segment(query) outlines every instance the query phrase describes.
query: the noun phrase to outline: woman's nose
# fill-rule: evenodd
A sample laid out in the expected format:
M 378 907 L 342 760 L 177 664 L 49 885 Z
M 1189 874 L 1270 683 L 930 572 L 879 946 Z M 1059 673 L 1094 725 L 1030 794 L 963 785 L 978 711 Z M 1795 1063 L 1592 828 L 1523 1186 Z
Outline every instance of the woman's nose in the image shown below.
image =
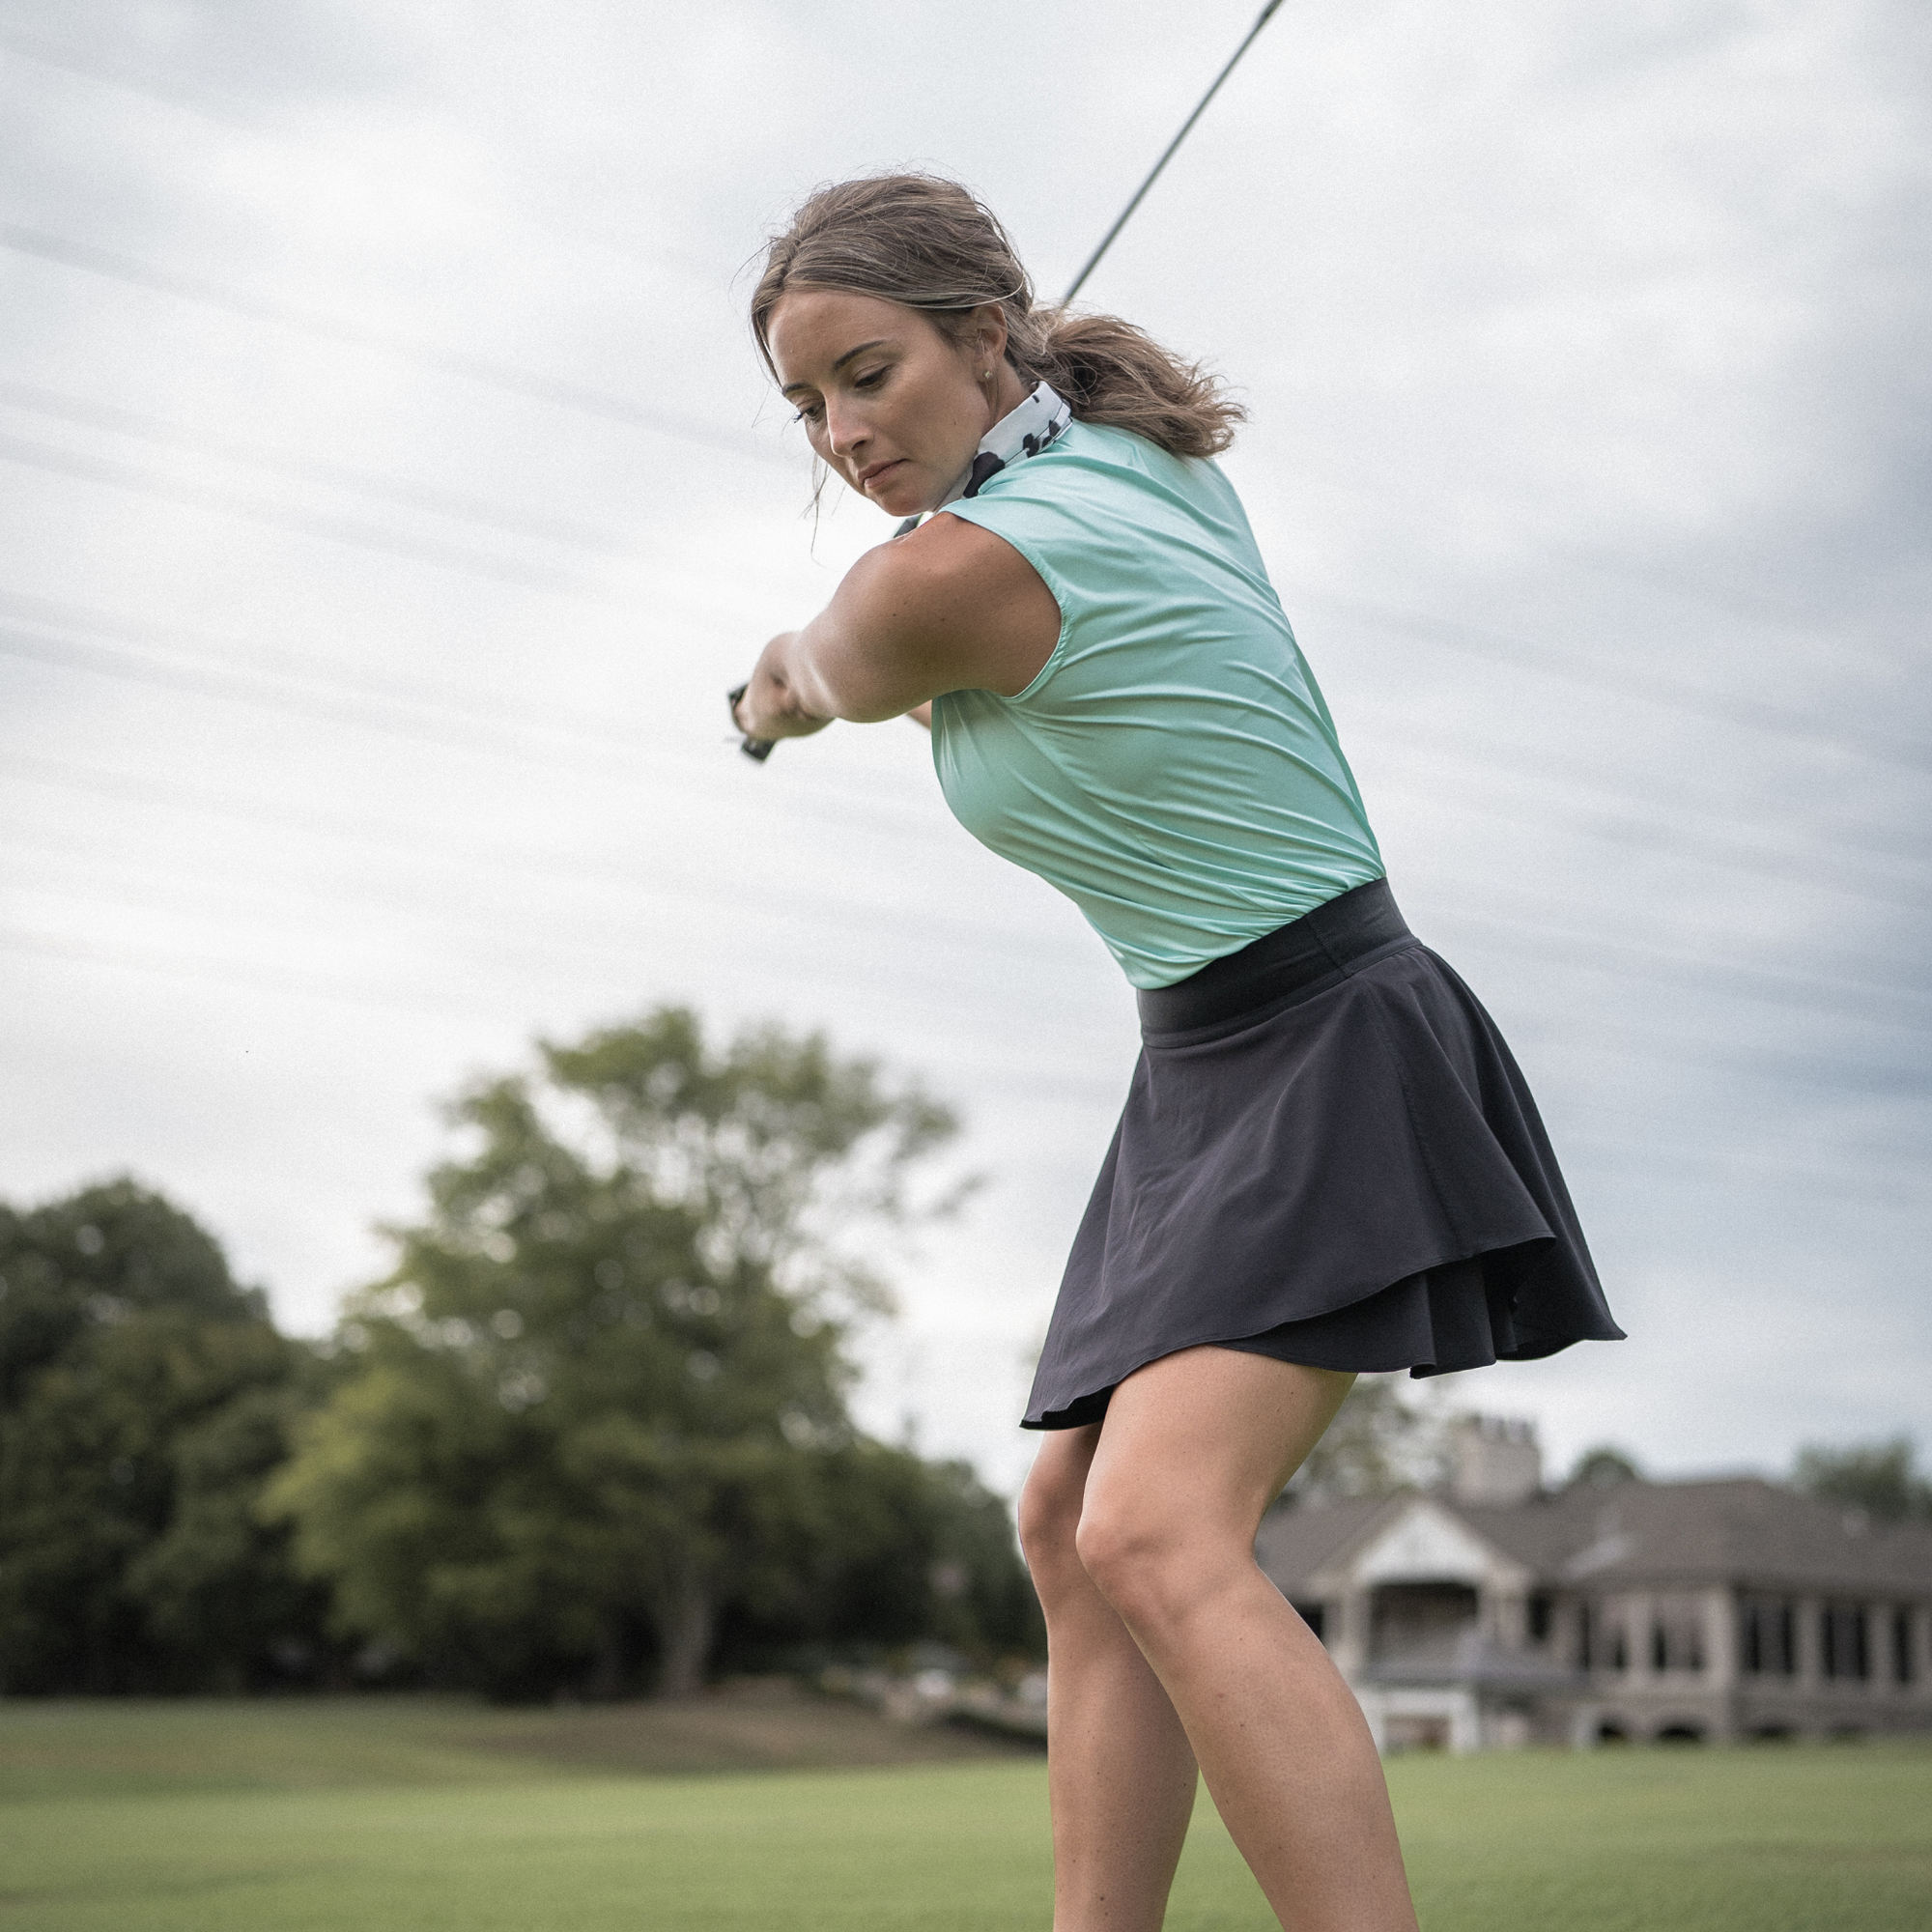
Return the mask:
M 836 457 L 844 458 L 860 448 L 868 438 L 868 428 L 857 414 L 842 410 L 835 403 L 828 402 L 826 416 L 826 437 L 829 450 Z

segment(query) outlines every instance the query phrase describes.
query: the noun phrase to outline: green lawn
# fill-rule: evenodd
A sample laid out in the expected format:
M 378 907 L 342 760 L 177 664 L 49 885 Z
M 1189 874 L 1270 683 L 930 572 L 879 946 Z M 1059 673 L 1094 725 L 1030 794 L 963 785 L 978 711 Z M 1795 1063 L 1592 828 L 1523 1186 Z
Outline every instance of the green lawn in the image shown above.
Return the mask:
M 1049 1864 L 1042 1764 L 958 1737 L 909 1738 L 841 1706 L 726 1699 L 698 1709 L 506 1713 L 433 1699 L 372 1699 L 305 1703 L 0 1704 L 0 1919 L 14 1932 L 1046 1932 Z M 1424 1924 L 1432 1932 L 1917 1932 L 1932 1925 L 1932 1745 L 1864 1745 L 1400 1759 L 1390 1773 Z M 1175 1932 L 1264 1932 L 1273 1920 L 1204 1803 L 1169 1915 Z M 729 1769 L 810 1761 L 835 1769 Z

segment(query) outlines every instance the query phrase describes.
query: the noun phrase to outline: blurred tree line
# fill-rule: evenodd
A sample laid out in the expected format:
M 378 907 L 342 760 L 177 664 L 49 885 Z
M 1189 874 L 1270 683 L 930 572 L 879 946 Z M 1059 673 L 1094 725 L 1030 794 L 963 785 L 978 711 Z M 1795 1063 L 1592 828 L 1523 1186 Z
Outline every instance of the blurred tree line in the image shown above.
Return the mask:
M 714 1052 L 689 1010 L 668 1008 L 569 1046 L 542 1045 L 534 1070 L 483 1081 L 450 1109 L 462 1152 L 431 1173 L 422 1221 L 391 1230 L 395 1269 L 355 1297 L 328 1342 L 311 1346 L 278 1334 L 260 1292 L 237 1286 L 215 1242 L 177 1207 L 125 1179 L 31 1210 L 0 1209 L 0 1691 L 21 1693 L 240 1690 L 363 1678 L 479 1688 L 495 1695 L 690 1693 L 711 1674 L 935 1640 L 981 1661 L 1041 1652 L 1039 1615 L 1003 1506 L 961 1463 L 933 1463 L 860 1435 L 847 1412 L 853 1326 L 888 1303 L 858 1244 L 947 1204 L 912 1200 L 912 1176 L 955 1131 L 948 1111 L 810 1037 L 757 1030 Z

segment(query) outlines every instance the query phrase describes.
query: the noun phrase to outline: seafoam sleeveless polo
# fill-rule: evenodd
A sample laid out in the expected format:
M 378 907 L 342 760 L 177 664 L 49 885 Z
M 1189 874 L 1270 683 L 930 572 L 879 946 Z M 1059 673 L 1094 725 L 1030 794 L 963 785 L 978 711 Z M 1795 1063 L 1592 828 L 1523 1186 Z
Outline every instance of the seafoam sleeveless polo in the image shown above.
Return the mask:
M 1324 702 L 1293 637 L 1235 491 L 1213 462 L 1176 458 L 1130 432 L 1073 421 L 1036 453 L 1006 465 L 943 511 L 994 532 L 1027 558 L 1054 595 L 1064 620 L 1056 647 L 1036 679 L 1014 697 L 973 689 L 939 697 L 932 710 L 934 760 L 948 804 L 971 834 L 1072 897 L 1139 989 L 1168 985 L 1383 871 L 1380 855 Z

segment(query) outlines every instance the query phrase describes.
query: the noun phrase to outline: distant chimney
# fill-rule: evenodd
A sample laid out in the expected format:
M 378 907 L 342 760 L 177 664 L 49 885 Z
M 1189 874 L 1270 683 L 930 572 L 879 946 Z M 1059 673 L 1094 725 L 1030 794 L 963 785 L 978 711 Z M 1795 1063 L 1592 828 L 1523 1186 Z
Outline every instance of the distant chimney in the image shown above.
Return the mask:
M 1542 1486 L 1542 1460 L 1534 1423 L 1528 1419 L 1468 1416 L 1452 1426 L 1450 1493 L 1454 1500 L 1473 1504 L 1516 1505 L 1538 1493 Z

